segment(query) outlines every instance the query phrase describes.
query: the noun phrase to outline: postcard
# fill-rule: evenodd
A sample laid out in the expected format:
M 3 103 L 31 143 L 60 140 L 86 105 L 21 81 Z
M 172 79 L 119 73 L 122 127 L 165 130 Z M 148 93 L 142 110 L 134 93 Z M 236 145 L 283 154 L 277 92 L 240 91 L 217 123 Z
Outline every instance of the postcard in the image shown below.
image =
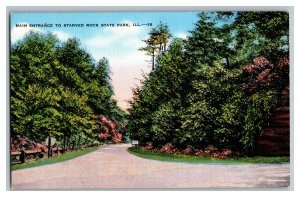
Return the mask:
M 288 10 L 258 11 L 140 12 L 10 12 L 10 153 L 11 186 L 12 190 L 105 189 L 155 189 L 159 190 L 178 189 L 244 189 L 289 190 L 291 184 L 290 143 L 290 23 L 291 17 Z

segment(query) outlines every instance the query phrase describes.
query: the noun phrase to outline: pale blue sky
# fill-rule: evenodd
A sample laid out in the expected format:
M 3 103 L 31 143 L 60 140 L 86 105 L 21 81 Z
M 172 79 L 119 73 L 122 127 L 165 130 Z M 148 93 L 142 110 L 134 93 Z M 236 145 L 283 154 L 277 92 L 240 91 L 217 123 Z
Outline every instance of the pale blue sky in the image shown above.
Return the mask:
M 196 13 L 194 12 L 103 12 L 99 13 L 95 12 L 89 13 L 82 12 L 76 13 L 59 13 L 61 12 L 53 13 L 35 13 L 11 13 L 11 27 L 13 28 L 16 23 L 24 22 L 31 23 L 44 23 L 42 22 L 51 23 L 117 23 L 125 20 L 140 23 L 145 23 L 152 22 L 155 27 L 160 21 L 168 24 L 172 33 L 181 32 L 186 32 L 192 29 L 194 24 L 197 20 Z M 61 29 L 66 32 L 72 35 L 75 35 L 80 38 L 87 38 L 96 34 L 95 29 L 81 29 L 83 30 L 72 28 L 48 28 L 47 30 L 51 31 Z
M 130 99 L 132 95 L 131 88 L 138 84 L 138 79 L 140 79 L 142 72 L 146 73 L 150 71 L 150 63 L 145 61 L 150 58 L 137 49 L 145 45 L 142 40 L 147 38 L 147 35 L 150 30 L 158 25 L 160 21 L 167 24 L 173 37 L 179 37 L 183 38 L 187 36 L 189 31 L 194 29 L 194 25 L 198 20 L 195 12 L 100 12 L 86 12 L 70 13 L 53 12 L 51 13 L 12 13 L 10 18 L 11 20 L 11 40 L 13 43 L 22 38 L 31 30 L 42 32 L 51 32 L 57 35 L 60 40 L 65 41 L 69 38 L 74 37 L 80 39 L 83 47 L 90 53 L 96 61 L 103 57 L 109 58 L 112 74 L 112 82 L 115 92 L 115 97 L 122 108 L 127 108 L 126 100 Z M 125 22 L 131 25 L 131 27 L 63 27 L 63 24 L 114 24 L 123 23 Z M 62 24 L 61 27 L 40 27 L 34 28 L 26 27 L 15 27 L 19 23 L 26 24 Z M 145 26 L 133 27 L 132 23 L 152 23 L 153 27 Z

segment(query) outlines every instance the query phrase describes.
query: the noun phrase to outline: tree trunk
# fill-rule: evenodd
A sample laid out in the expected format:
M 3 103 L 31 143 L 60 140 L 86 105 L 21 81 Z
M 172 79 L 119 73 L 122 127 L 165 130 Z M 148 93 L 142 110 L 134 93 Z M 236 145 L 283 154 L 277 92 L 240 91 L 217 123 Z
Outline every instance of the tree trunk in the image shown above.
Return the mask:
M 229 60 L 229 56 L 227 56 L 226 59 L 226 65 L 228 69 L 230 65 Z
M 153 51 L 152 56 L 152 72 L 155 68 L 155 53 Z
M 162 43 L 160 43 L 159 49 L 159 53 L 160 55 L 163 50 L 162 46 L 163 48 Z

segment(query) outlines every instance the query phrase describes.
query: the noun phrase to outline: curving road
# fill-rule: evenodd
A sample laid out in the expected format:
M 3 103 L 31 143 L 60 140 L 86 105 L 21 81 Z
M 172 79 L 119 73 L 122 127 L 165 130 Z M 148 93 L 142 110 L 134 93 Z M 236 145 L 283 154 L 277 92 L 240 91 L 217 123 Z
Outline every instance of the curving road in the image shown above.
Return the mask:
M 233 165 L 219 164 L 193 164 L 169 162 L 164 162 L 145 159 L 129 154 L 126 150 L 130 145 L 126 144 L 119 144 L 100 148 L 96 151 L 86 155 L 64 162 L 49 165 L 13 171 L 11 176 L 12 182 L 12 189 L 91 189 L 132 188 L 157 188 L 221 188 L 277 188 L 286 189 L 290 184 L 290 164 L 237 164 Z

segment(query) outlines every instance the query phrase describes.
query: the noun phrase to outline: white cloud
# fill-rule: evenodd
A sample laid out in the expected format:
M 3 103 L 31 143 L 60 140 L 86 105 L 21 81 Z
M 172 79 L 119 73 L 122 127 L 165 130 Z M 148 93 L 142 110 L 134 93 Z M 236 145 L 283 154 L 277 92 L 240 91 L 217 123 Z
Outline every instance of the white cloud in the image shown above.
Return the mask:
M 38 32 L 42 32 L 42 30 L 38 28 L 35 28 L 29 27 L 29 24 L 24 22 L 18 24 L 24 24 L 24 27 L 13 27 L 11 31 L 11 42 L 14 43 L 19 40 L 23 38 L 25 35 L 31 31 Z
M 52 34 L 57 36 L 58 39 L 62 41 L 67 41 L 71 36 L 68 34 L 62 31 L 52 31 Z
M 187 34 L 182 32 L 177 32 L 179 33 L 175 33 L 175 37 L 183 39 L 186 39 L 187 38 Z
M 134 49 L 135 50 L 141 47 L 143 43 L 141 38 L 144 37 L 145 32 L 145 28 L 143 27 L 132 27 L 134 26 L 126 27 L 120 27 L 117 26 L 113 27 L 103 27 L 104 29 L 99 32 L 99 35 L 90 38 L 84 41 L 84 42 L 87 46 L 87 47 L 98 51 L 104 49 L 110 48 L 125 47 L 130 50 Z M 119 23 L 120 24 L 127 24 L 131 25 L 134 23 L 126 20 Z
M 82 42 L 86 47 L 95 59 L 97 62 L 100 58 L 104 57 L 108 58 L 110 63 L 111 68 L 119 68 L 125 66 L 133 67 L 139 65 L 149 65 L 145 60 L 149 58 L 142 52 L 137 50 L 146 44 L 142 40 L 147 37 L 148 30 L 144 27 L 141 26 L 137 27 L 131 27 L 103 27 L 106 28 L 99 31 L 98 35 L 82 41 Z M 126 20 L 119 23 L 125 23 L 132 25 L 133 22 L 127 21 Z
M 95 47 L 98 48 L 105 48 L 110 46 L 114 41 L 115 40 L 111 37 L 108 37 L 100 35 L 100 36 L 93 37 L 89 39 L 84 42 L 88 47 L 95 48 Z
M 39 28 L 37 28 L 29 27 L 29 24 L 25 22 L 17 23 L 19 24 L 25 25 L 22 27 L 16 27 L 16 26 L 12 28 L 11 33 L 11 42 L 14 43 L 19 40 L 23 38 L 25 36 L 31 31 L 36 32 L 41 32 L 39 33 L 46 32 Z M 58 39 L 62 41 L 67 41 L 71 36 L 68 34 L 62 31 L 51 31 L 52 34 L 57 36 Z
M 96 60 L 98 60 L 103 57 L 108 58 L 112 73 L 112 82 L 114 89 L 115 93 L 115 97 L 118 101 L 118 105 L 125 109 L 129 106 L 126 101 L 132 98 L 132 94 L 131 88 L 135 87 L 136 85 L 140 85 L 137 78 L 141 79 L 142 75 L 142 70 L 148 73 L 151 69 L 151 63 L 144 61 L 150 59 L 144 52 L 137 50 L 146 44 L 142 40 L 146 39 L 149 28 L 141 26 L 137 27 L 129 26 L 131 27 L 106 27 L 100 31 L 97 36 L 91 37 L 88 39 L 83 41 L 89 51 Z M 120 23 L 126 23 L 132 25 L 133 22 L 127 21 L 123 21 Z

